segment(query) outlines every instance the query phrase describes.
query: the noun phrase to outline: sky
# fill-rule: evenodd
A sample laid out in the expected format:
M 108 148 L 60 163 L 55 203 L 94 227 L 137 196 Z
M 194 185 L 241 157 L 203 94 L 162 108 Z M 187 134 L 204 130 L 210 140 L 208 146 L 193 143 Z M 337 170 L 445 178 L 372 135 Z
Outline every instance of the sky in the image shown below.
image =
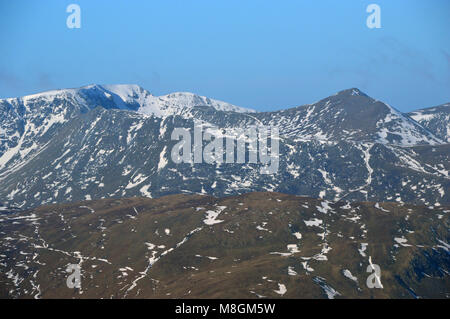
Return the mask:
M 314 102 L 344 89 L 356 87 L 367 94 L 404 112 L 450 102 L 450 0 L 345 0 L 285 0 L 281 1 L 253 0 L 130 0 L 126 1 L 88 0 L 0 0 L 0 98 L 21 96 L 51 89 L 79 87 L 90 84 L 108 84 L 131 83 L 139 85 L 156 95 L 187 91 L 262 111 L 277 110 Z M 72 3 L 81 6 L 81 28 L 68 29 L 66 7 Z M 366 24 L 368 4 L 378 4 L 381 10 L 381 28 L 369 29 Z

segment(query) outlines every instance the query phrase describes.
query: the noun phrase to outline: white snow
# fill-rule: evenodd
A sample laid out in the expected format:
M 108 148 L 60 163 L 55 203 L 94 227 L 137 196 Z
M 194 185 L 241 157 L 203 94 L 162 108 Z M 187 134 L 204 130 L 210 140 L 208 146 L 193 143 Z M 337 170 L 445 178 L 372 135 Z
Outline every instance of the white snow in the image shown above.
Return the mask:
M 315 218 L 313 219 L 312 219 L 308 221 L 304 221 L 304 222 L 306 225 L 307 226 L 319 226 L 321 225 L 323 221 L 319 219 Z
M 412 245 L 406 244 L 407 240 L 407 239 L 403 237 L 399 238 L 400 237 L 395 237 L 394 240 L 399 244 L 404 247 L 408 247 Z
M 291 254 L 300 252 L 300 250 L 298 248 L 297 244 L 288 244 L 287 247 L 287 249 Z
M 290 266 L 288 266 L 288 275 L 292 276 L 296 276 L 297 274 L 297 273 L 294 269 L 294 267 Z
M 141 97 L 141 106 L 138 110 L 139 113 L 163 117 L 176 114 L 186 117 L 192 117 L 192 109 L 197 106 L 210 106 L 217 110 L 240 112 L 255 112 L 254 110 L 243 108 L 224 102 L 187 92 L 178 92 L 162 96 L 154 96 L 147 93 Z
M 293 234 L 297 239 L 301 239 L 302 237 L 301 233 L 299 232 L 294 232 Z
M 351 270 L 345 269 L 343 271 L 343 275 L 348 278 L 356 282 L 358 282 L 358 281 L 357 277 L 353 276 L 351 272 L 349 271 Z
M 329 212 L 335 213 L 334 212 L 330 206 L 328 201 L 322 201 L 321 204 L 321 206 L 316 206 L 317 210 L 320 212 L 324 214 L 327 214 Z
M 391 211 L 387 210 L 380 206 L 378 202 L 375 204 L 375 208 L 376 208 L 384 212 L 389 212 Z
M 313 272 L 314 270 L 313 268 L 309 266 L 307 261 L 303 261 L 305 262 L 301 262 L 302 265 L 305 270 L 309 272 Z
M 286 286 L 284 284 L 278 283 L 278 290 L 274 290 L 274 292 L 282 296 L 287 292 Z
M 216 211 L 208 210 L 206 213 L 205 219 L 202 221 L 207 225 L 212 225 L 217 224 L 223 222 L 223 220 L 217 220 L 217 218 L 222 211 L 227 207 L 225 206 L 218 206 Z
M 360 254 L 362 257 L 366 257 L 365 251 L 366 251 L 368 244 L 369 243 L 361 243 L 361 248 L 359 249 L 358 250 Z
M 336 296 L 341 295 L 341 294 L 329 285 L 326 282 L 324 278 L 318 277 L 314 277 L 313 280 L 316 283 L 323 289 L 329 299 L 334 299 Z
M 167 146 L 164 146 L 164 147 L 161 153 L 160 154 L 160 158 L 158 164 L 158 171 L 159 171 L 165 167 L 168 163 L 168 161 L 166 157 L 165 156 L 167 150 Z

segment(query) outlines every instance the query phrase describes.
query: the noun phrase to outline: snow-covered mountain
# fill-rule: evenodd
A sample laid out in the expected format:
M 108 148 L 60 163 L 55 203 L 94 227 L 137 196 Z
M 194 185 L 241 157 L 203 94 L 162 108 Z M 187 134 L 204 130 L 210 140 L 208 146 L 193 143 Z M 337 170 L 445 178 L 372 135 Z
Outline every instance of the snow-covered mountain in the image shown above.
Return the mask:
M 142 114 L 160 117 L 179 115 L 185 118 L 192 118 L 196 106 L 209 107 L 217 111 L 230 112 L 255 112 L 252 110 L 239 107 L 223 102 L 189 93 L 174 93 L 162 96 L 154 96 L 144 89 L 136 85 L 120 85 L 90 85 L 74 89 L 65 89 L 49 91 L 17 98 L 0 99 L 0 170 L 8 164 L 9 168 L 13 167 L 17 164 L 23 164 L 23 161 L 44 145 L 57 128 L 75 116 L 100 106 L 106 109 L 118 109 L 136 112 Z
M 423 109 L 415 111 L 408 113 L 409 116 L 426 128 L 442 140 L 450 143 L 450 102 L 442 105 Z
M 116 105 L 133 110 L 135 110 L 139 113 L 149 115 L 154 115 L 159 117 L 163 117 L 173 115 L 180 115 L 191 118 L 192 109 L 198 106 L 209 106 L 219 111 L 246 112 L 255 112 L 254 110 L 243 108 L 224 102 L 187 92 L 178 92 L 160 96 L 155 96 L 140 87 L 136 85 L 97 85 L 85 87 L 86 89 L 99 88 L 107 98 L 113 99 Z M 137 107 L 129 107 L 135 105 Z
M 284 135 L 297 139 L 307 140 L 314 139 L 326 141 L 348 140 L 366 142 L 376 142 L 401 146 L 428 145 L 442 144 L 442 141 L 420 125 L 394 108 L 380 101 L 373 99 L 357 89 L 353 88 L 339 92 L 332 96 L 321 100 L 316 103 L 285 110 L 258 115 L 260 120 L 267 125 L 271 125 L 283 128 Z
M 279 111 L 236 114 L 229 114 L 225 117 L 213 112 L 205 113 L 196 112 L 196 117 L 217 125 L 221 127 L 231 127 L 238 126 L 243 127 L 260 124 L 278 127 L 281 135 L 297 140 L 308 141 L 312 140 L 325 141 L 356 141 L 401 146 L 430 145 L 437 145 L 445 142 L 412 119 L 394 108 L 380 101 L 374 99 L 354 88 L 341 91 L 331 96 L 312 104 L 304 105 Z
M 345 90 L 313 104 L 275 112 L 253 112 L 224 103 L 186 93 L 176 93 L 157 98 L 138 86 L 132 85 L 99 86 L 92 85 L 76 89 L 59 90 L 18 98 L 0 100 L 0 201 L 6 205 L 24 208 L 46 204 L 97 198 L 139 196 L 156 197 L 177 193 L 206 193 L 219 196 L 255 191 L 276 191 L 334 200 L 340 199 L 408 202 L 436 205 L 450 202 L 449 187 L 450 153 L 449 146 L 411 118 L 355 89 Z M 170 151 L 175 143 L 170 136 L 175 127 L 193 128 L 193 118 L 220 127 L 244 128 L 257 123 L 276 126 L 280 129 L 280 165 L 276 175 L 260 175 L 260 164 L 228 164 L 224 165 L 196 164 L 175 164 L 170 159 Z

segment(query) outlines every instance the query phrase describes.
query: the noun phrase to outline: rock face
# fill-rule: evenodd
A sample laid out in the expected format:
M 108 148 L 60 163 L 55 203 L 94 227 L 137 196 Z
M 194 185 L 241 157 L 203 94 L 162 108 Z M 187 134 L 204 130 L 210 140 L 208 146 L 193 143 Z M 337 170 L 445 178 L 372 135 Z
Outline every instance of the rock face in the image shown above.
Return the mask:
M 47 204 L 95 199 L 137 196 L 155 197 L 181 193 L 201 193 L 220 197 L 258 191 L 274 191 L 330 200 L 390 201 L 430 205 L 441 205 L 450 203 L 449 191 L 450 145 L 441 133 L 448 124 L 442 116 L 440 121 L 422 123 L 425 127 L 414 120 L 415 114 L 406 115 L 379 101 L 374 100 L 357 89 L 345 90 L 313 104 L 275 112 L 257 112 L 189 93 L 176 93 L 158 97 L 135 85 L 92 85 L 87 87 L 46 92 L 25 97 L 0 100 L 0 200 L 3 205 L 25 209 Z M 278 128 L 280 133 L 279 167 L 275 175 L 260 175 L 261 164 L 175 164 L 171 159 L 171 151 L 176 142 L 171 140 L 171 134 L 177 127 L 193 129 L 194 119 L 202 121 L 205 126 L 238 130 L 261 124 Z M 430 111 L 417 111 L 422 115 Z
M 0 215 L 0 298 L 288 298 L 449 298 L 450 270 L 448 221 L 450 206 L 433 208 L 394 203 L 329 201 L 276 193 L 256 193 L 220 198 L 198 195 L 176 195 L 154 199 L 143 198 L 109 199 L 45 206 L 27 211 Z M 66 282 L 69 275 L 66 270 L 69 264 L 80 268 L 81 288 L 67 288 Z M 372 274 L 378 265 L 381 288 L 368 288 L 377 280 Z

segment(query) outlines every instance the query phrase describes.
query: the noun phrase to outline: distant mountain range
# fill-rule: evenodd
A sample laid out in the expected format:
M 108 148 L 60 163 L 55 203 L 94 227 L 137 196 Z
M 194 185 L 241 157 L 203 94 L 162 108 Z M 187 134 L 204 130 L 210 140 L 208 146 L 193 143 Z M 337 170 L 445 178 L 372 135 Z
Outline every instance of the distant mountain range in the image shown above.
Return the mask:
M 31 208 L 46 204 L 95 199 L 137 196 L 155 197 L 179 193 L 209 194 L 219 197 L 257 191 L 272 191 L 332 200 L 373 201 L 392 201 L 437 206 L 450 203 L 450 153 L 449 104 L 404 114 L 354 88 L 339 92 L 316 103 L 274 112 L 258 112 L 189 93 L 175 93 L 158 97 L 135 85 L 91 85 L 82 88 L 57 90 L 21 97 L 0 100 L 0 200 L 5 207 Z M 280 164 L 278 172 L 272 175 L 259 175 L 260 164 L 174 164 L 170 158 L 170 151 L 176 142 L 171 140 L 171 133 L 175 127 L 194 128 L 194 119 L 202 121 L 205 126 L 236 129 L 257 125 L 277 126 L 280 133 Z

